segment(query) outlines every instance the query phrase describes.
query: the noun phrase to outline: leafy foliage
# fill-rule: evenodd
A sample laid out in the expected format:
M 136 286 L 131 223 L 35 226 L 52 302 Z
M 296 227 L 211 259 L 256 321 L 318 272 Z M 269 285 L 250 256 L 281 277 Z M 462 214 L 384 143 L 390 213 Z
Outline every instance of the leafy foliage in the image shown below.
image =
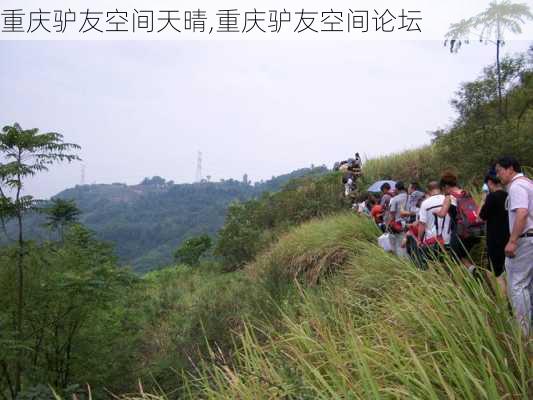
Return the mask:
M 134 353 L 130 346 L 134 341 L 138 327 L 127 323 L 127 315 L 134 311 L 126 308 L 126 295 L 135 285 L 137 278 L 126 270 L 117 268 L 111 247 L 96 241 L 88 229 L 74 224 L 66 233 L 64 243 L 48 242 L 41 245 L 28 244 L 28 255 L 24 259 L 26 293 L 21 336 L 11 329 L 3 329 L 0 334 L 1 360 L 6 366 L 2 379 L 13 382 L 14 365 L 18 362 L 22 365 L 22 384 L 30 390 L 35 384 L 48 383 L 59 389 L 67 388 L 73 382 L 90 382 L 100 387 L 131 371 L 131 357 Z M 11 260 L 16 249 L 6 246 L 0 256 L 0 284 L 3 295 L 0 301 L 0 322 L 3 327 L 11 326 L 10 319 L 16 309 L 16 271 Z M 121 373 L 115 370 L 116 365 L 120 365 Z
M 223 258 L 225 266 L 230 270 L 239 268 L 247 262 L 251 261 L 258 252 L 266 248 L 280 233 L 285 231 L 291 226 L 307 221 L 312 218 L 327 215 L 346 208 L 340 183 L 341 178 L 339 173 L 331 173 L 321 177 L 308 177 L 290 181 L 282 190 L 276 193 L 264 193 L 260 198 L 243 203 L 234 203 L 229 207 L 225 223 L 219 232 L 215 253 Z
M 9 384 L 12 397 L 16 397 L 21 392 L 24 367 L 22 360 L 24 337 L 27 333 L 27 327 L 23 326 L 26 312 L 25 269 L 24 265 L 28 251 L 26 245 L 23 228 L 23 218 L 30 210 L 35 209 L 38 201 L 29 195 L 23 195 L 23 187 L 26 180 L 40 172 L 47 171 L 50 165 L 63 161 L 71 161 L 79 159 L 77 155 L 70 153 L 79 149 L 79 145 L 63 142 L 62 135 L 54 132 L 42 133 L 36 128 L 27 130 L 23 130 L 17 122 L 11 126 L 5 126 L 0 133 L 0 155 L 2 159 L 0 166 L 0 218 L 4 227 L 5 220 L 14 219 L 17 225 L 17 255 L 12 260 L 16 266 L 16 276 L 14 280 L 17 284 L 11 289 L 11 294 L 17 293 L 13 301 L 16 306 L 12 313 L 12 323 L 15 328 L 13 339 L 16 349 L 16 357 L 13 366 L 13 377 L 9 372 L 5 372 L 6 378 Z M 3 366 L 6 371 L 6 361 L 2 360 Z
M 59 232 L 60 239 L 63 240 L 65 227 L 78 221 L 81 212 L 73 200 L 66 200 L 58 198 L 52 199 L 51 204 L 46 208 L 42 210 L 46 215 L 47 219 L 46 226 Z
M 504 58 L 501 63 L 502 81 L 505 89 L 504 108 L 507 118 L 502 120 L 498 117 L 497 78 L 494 65 L 485 68 L 481 77 L 474 81 L 462 84 L 451 103 L 457 111 L 458 117 L 449 129 L 435 131 L 432 145 L 371 160 L 366 163 L 364 179 L 366 183 L 385 178 L 400 179 L 408 182 L 414 179 L 423 182 L 438 178 L 444 169 L 452 169 L 457 172 L 465 185 L 471 183 L 479 185 L 492 161 L 505 154 L 515 155 L 525 166 L 533 166 L 533 142 L 530 137 L 533 130 L 533 53 L 528 57 L 524 55 Z
M 495 44 L 496 50 L 496 67 L 498 103 L 498 114 L 500 118 L 505 116 L 503 108 L 503 86 L 502 71 L 500 59 L 500 49 L 505 43 L 504 36 L 506 31 L 518 34 L 522 32 L 521 27 L 527 20 L 533 20 L 533 15 L 528 5 L 523 3 L 512 3 L 507 0 L 501 1 L 492 1 L 487 9 L 475 16 L 452 25 L 446 36 L 445 47 L 449 42 L 450 52 L 457 52 L 461 46 L 462 42 L 468 43 L 468 35 L 474 30 L 481 28 L 481 31 L 478 33 L 480 42 L 491 43 Z
M 212 246 L 212 242 L 211 238 L 207 235 L 202 235 L 187 240 L 177 249 L 174 255 L 175 258 L 178 263 L 182 263 L 190 266 L 194 266 L 198 264 L 201 256 L 205 254 Z

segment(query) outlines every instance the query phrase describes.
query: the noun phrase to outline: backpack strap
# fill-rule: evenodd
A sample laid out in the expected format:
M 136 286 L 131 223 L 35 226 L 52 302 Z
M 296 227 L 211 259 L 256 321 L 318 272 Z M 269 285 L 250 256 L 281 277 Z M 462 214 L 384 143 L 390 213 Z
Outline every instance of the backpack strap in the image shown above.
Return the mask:
M 432 213 L 434 218 L 434 224 L 436 228 L 436 233 L 438 237 L 439 234 L 439 230 L 438 219 L 439 217 L 434 213 Z M 446 216 L 442 218 L 441 231 L 440 229 L 441 235 L 444 233 L 444 227 L 447 215 Z M 430 207 L 426 210 L 429 211 L 437 208 L 441 208 L 443 206 L 441 205 L 438 205 Z

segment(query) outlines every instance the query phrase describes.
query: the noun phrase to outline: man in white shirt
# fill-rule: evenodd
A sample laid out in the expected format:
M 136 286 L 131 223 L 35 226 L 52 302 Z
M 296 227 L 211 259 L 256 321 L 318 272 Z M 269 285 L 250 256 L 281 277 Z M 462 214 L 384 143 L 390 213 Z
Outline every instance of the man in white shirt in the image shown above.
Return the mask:
M 531 330 L 533 294 L 533 182 L 522 174 L 520 165 L 517 160 L 512 157 L 501 157 L 496 164 L 496 171 L 503 184 L 507 185 L 508 196 L 506 206 L 509 216 L 510 237 L 505 249 L 507 278 L 509 295 L 518 321 L 527 337 Z
M 419 219 L 418 238 L 419 242 L 428 245 L 439 243 L 443 245 L 449 244 L 450 240 L 450 217 L 447 215 L 443 217 L 439 217 L 434 214 L 442 208 L 445 197 L 440 191 L 440 186 L 438 182 L 433 181 L 428 184 L 427 191 L 429 196 L 422 202 L 419 213 Z

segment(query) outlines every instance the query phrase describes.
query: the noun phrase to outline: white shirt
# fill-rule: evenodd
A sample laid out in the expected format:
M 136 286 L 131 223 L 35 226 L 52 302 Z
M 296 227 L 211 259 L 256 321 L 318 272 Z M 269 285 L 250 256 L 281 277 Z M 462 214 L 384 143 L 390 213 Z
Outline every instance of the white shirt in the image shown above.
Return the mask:
M 444 201 L 445 196 L 441 194 L 437 195 L 434 195 L 424 200 L 421 205 L 419 215 L 419 221 L 425 225 L 425 233 L 424 240 L 434 238 L 438 235 L 442 235 L 445 244 L 450 243 L 450 218 L 448 214 L 444 218 L 435 216 L 435 213 L 440 211 Z
M 517 174 L 507 187 L 509 195 L 506 203 L 509 216 L 509 226 L 511 233 L 513 230 L 516 218 L 516 210 L 521 208 L 529 211 L 524 231 L 520 233 L 523 233 L 533 229 L 533 183 L 531 180 L 524 178 L 524 174 Z

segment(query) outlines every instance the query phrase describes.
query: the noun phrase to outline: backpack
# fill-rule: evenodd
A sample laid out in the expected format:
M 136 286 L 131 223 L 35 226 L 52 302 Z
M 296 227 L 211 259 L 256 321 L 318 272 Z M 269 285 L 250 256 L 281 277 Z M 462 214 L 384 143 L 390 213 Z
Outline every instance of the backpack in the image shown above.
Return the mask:
M 480 237 L 483 236 L 485 223 L 478 218 L 477 211 L 478 207 L 472 196 L 467 191 L 462 191 L 461 194 L 452 193 L 456 200 L 457 204 L 456 222 L 457 234 L 461 239 Z

